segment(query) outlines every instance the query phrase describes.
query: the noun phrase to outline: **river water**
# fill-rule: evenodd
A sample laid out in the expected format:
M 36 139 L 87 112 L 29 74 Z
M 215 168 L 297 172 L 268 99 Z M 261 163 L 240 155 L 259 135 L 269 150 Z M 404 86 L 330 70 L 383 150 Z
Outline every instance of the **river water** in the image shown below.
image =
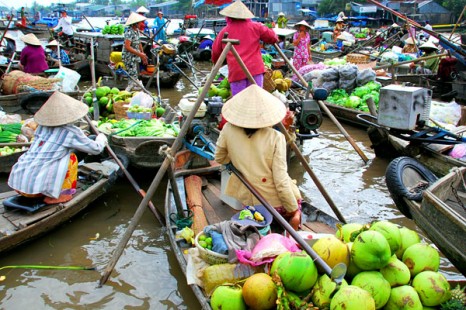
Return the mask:
M 159 226 L 151 212 L 145 213 L 107 283 L 99 288 L 98 283 L 101 276 L 141 200 L 126 179 L 121 179 L 110 191 L 95 202 L 83 213 L 47 235 L 0 257 L 0 274 L 5 277 L 0 283 L 0 309 L 80 309 L 84 308 L 103 309 L 199 309 L 199 304 L 186 283 L 169 244 L 164 228 Z M 384 174 L 388 161 L 376 158 L 371 148 L 366 132 L 362 129 L 344 125 L 347 131 L 370 160 L 366 165 L 329 118 L 325 118 L 319 131 L 320 136 L 304 143 L 303 152 L 315 173 L 348 222 L 366 223 L 375 220 L 389 220 L 422 233 L 411 221 L 406 219 L 395 207 L 386 189 Z M 291 176 L 296 179 L 304 198 L 331 214 L 331 210 L 312 180 L 295 158 L 289 166 Z M 183 77 L 173 90 L 162 90 L 162 97 L 169 99 L 172 105 L 176 105 L 182 95 L 195 89 Z M 1 268 L 14 265 L 89 266 L 95 266 L 97 270 L 89 271 L 21 269 Z M 133 170 L 131 172 L 143 189 L 147 189 L 155 173 Z M 153 198 L 154 205 L 162 212 L 166 184 L 162 183 Z M 442 271 L 450 278 L 461 278 L 446 259 L 442 259 Z M 0 186 L 5 188 L 6 176 L 2 175 Z

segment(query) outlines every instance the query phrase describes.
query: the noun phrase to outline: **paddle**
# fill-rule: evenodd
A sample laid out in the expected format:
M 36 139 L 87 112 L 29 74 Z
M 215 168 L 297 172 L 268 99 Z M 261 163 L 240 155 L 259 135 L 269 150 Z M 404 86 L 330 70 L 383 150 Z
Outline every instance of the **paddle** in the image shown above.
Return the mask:
M 199 108 L 207 94 L 214 79 L 222 65 L 228 53 L 232 48 L 234 44 L 239 44 L 239 40 L 228 40 L 225 47 L 207 80 L 203 89 L 196 101 L 193 107 L 182 126 L 179 133 L 172 146 L 166 152 L 166 157 L 149 187 L 146 195 L 141 202 L 132 218 L 130 223 L 118 245 L 99 282 L 99 286 L 105 284 L 119 259 L 127 243 L 131 237 L 142 216 L 149 201 L 154 194 L 161 182 L 168 168 L 170 168 L 175 155 L 178 150 L 183 144 L 183 140 L 191 126 L 191 124 Z
M 333 114 L 326 106 L 322 100 L 317 100 L 320 107 L 334 123 L 347 140 L 363 160 L 366 164 L 368 162 L 368 158 L 357 145 L 352 138 L 343 127 Z M 276 43 L 274 45 L 276 49 L 281 56 L 300 80 L 302 84 L 306 87 L 308 87 L 308 83 L 293 65 L 291 62 L 282 51 Z
M 107 143 L 106 147 L 107 151 L 116 162 L 127 178 L 135 190 L 144 198 L 146 194 L 140 187 L 132 176 L 127 170 L 126 168 L 115 153 Z M 157 219 L 162 226 L 164 226 L 162 219 L 162 216 L 152 203 L 153 202 L 149 201 L 148 205 L 150 209 Z M 100 134 L 98 130 L 94 125 L 88 116 L 86 114 L 85 118 L 93 132 L 97 135 Z
M 96 32 L 94 27 L 93 26 L 90 22 L 85 15 L 82 15 L 82 16 L 90 26 L 93 32 Z
M 318 266 L 322 268 L 324 272 L 338 284 L 341 284 L 343 278 L 346 273 L 346 266 L 344 263 L 340 263 L 332 269 L 329 266 L 291 226 L 275 209 L 274 207 L 269 204 L 266 200 L 245 177 L 230 163 L 231 164 L 226 165 L 227 169 L 234 173 L 238 178 L 248 189 L 260 202 L 274 217 L 279 223 L 294 239 L 311 257 Z
M 306 159 L 304 157 L 294 141 L 294 140 L 289 134 L 281 121 L 277 126 L 279 127 L 280 131 L 284 134 L 287 141 L 291 146 L 296 155 L 303 165 L 305 169 L 309 174 L 318 188 L 337 217 L 341 222 L 346 223 L 346 221 L 341 213 L 323 186 L 318 178 L 314 173 Z M 236 50 L 232 48 L 233 55 L 247 77 L 251 84 L 257 84 L 239 55 Z M 287 57 L 284 54 L 283 57 Z
M 13 18 L 14 17 L 10 17 L 10 18 L 4 32 L 3 33 L 1 37 L 0 42 L 3 42 L 4 37 L 9 28 L 11 22 Z

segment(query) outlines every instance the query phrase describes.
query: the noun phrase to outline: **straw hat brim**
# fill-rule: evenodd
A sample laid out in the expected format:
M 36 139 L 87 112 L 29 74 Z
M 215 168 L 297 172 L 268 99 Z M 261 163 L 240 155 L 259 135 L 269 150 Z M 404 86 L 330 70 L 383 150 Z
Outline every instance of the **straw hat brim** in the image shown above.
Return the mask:
M 238 0 L 219 12 L 219 14 L 225 16 L 237 19 L 250 19 L 255 17 L 253 13 L 241 2 L 243 1 Z
M 277 15 L 280 16 L 284 16 L 286 15 L 282 12 L 281 12 Z
M 244 128 L 258 129 L 272 126 L 282 121 L 286 114 L 286 107 L 278 98 L 256 85 L 252 85 L 237 94 L 231 99 L 226 102 L 222 109 L 222 115 L 227 121 L 236 126 Z
M 58 46 L 62 47 L 63 46 L 56 41 L 58 40 L 54 40 L 50 42 L 46 45 L 47 47 L 54 46 Z
M 137 13 L 133 12 L 132 12 L 126 21 L 125 26 L 133 25 L 133 24 L 141 22 L 147 19 L 146 17 Z
M 139 7 L 136 11 L 138 13 L 149 13 L 150 11 L 146 8 L 143 6 Z
M 417 44 L 417 42 L 415 42 L 411 37 L 405 40 L 406 45 L 407 44 Z
M 8 32 L 4 34 L 4 38 L 14 40 L 16 39 Z M 1 37 L 1 33 L 0 35 Z
M 419 49 L 433 49 L 438 50 L 438 46 L 437 48 L 432 42 L 429 41 L 425 43 L 420 46 Z
M 21 39 L 24 43 L 36 46 L 40 46 L 41 44 L 41 43 L 37 37 L 34 34 L 30 33 L 31 34 L 24 35 Z
M 395 23 L 390 26 L 393 28 L 397 28 L 401 27 L 397 24 Z
M 312 27 L 305 21 L 303 20 L 299 22 L 294 25 L 294 27 L 300 27 L 298 26 L 302 25 L 308 28 L 309 29 Z
M 56 90 L 48 99 L 34 116 L 34 119 L 39 125 L 53 127 L 60 126 L 74 122 L 82 118 L 87 114 L 89 109 L 86 104 Z
M 339 18 L 335 21 L 338 23 L 339 22 L 343 22 L 345 21 L 341 18 Z

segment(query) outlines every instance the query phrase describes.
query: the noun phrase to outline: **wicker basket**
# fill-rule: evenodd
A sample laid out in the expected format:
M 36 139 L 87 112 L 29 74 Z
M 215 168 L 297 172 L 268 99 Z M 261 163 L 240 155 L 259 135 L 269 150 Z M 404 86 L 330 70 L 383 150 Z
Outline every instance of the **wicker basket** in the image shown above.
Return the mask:
M 273 70 L 268 68 L 267 68 L 265 73 L 264 74 L 263 88 L 269 92 L 273 92 L 275 90 L 276 86 L 276 85 L 273 79 L 272 80 Z
M 127 111 L 129 107 L 130 106 L 128 102 L 122 101 L 116 101 L 113 106 L 115 115 L 115 119 L 119 120 L 125 118 L 127 118 Z
M 203 234 L 202 230 L 195 238 L 195 246 L 198 248 L 200 255 L 203 259 L 203 260 L 212 265 L 228 263 L 228 255 L 226 255 L 220 254 L 204 248 L 199 245 L 198 241 L 199 237 Z
M 370 62 L 370 58 L 369 55 L 360 54 L 356 54 L 352 53 L 353 54 L 348 54 L 346 57 L 346 61 L 350 63 L 357 64 L 365 64 Z

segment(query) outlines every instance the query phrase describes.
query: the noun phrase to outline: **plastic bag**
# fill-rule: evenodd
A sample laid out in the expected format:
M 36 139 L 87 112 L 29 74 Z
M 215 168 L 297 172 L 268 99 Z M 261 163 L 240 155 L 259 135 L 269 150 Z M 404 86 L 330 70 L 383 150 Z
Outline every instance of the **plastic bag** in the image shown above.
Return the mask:
M 339 78 L 339 72 L 337 68 L 329 68 L 324 70 L 323 70 L 321 75 L 324 82 L 335 81 L 337 81 Z
M 138 105 L 142 107 L 148 108 L 152 108 L 154 103 L 153 97 L 143 92 L 138 92 L 132 96 L 130 103 L 132 105 Z
M 356 65 L 348 64 L 347 65 L 341 66 L 339 68 L 339 75 L 340 79 L 355 79 L 357 76 L 358 72 L 358 68 Z
M 38 125 L 34 120 L 33 118 L 30 118 L 25 120 L 21 128 L 21 134 L 25 136 L 28 140 L 29 141 L 31 141 L 34 136 L 35 130 L 36 129 Z
M 328 92 L 330 92 L 335 89 L 338 88 L 339 83 L 337 82 L 339 81 L 326 81 L 328 82 L 323 82 L 322 85 L 323 88 L 327 89 Z
M 65 67 L 60 67 L 59 72 L 55 75 L 55 79 L 56 78 L 62 79 L 61 84 L 61 88 L 63 92 L 68 92 L 75 91 L 76 86 L 77 86 L 81 76 L 78 72 L 75 71 Z
M 459 105 L 454 101 L 448 103 L 444 102 L 434 101 L 431 102 L 430 118 L 436 122 L 445 125 L 451 125 L 456 126 L 461 118 L 461 106 Z M 436 124 L 431 124 L 434 125 Z
M 376 74 L 374 70 L 368 68 L 360 71 L 357 74 L 357 85 L 360 86 L 364 85 L 369 82 L 377 80 L 376 79 Z
M 348 93 L 351 94 L 356 87 L 356 79 L 340 79 L 338 88 L 343 89 Z
M 1 116 L 0 114 L 0 124 L 5 124 L 20 123 L 22 119 L 21 120 L 21 115 L 17 114 L 5 114 L 3 112 Z

